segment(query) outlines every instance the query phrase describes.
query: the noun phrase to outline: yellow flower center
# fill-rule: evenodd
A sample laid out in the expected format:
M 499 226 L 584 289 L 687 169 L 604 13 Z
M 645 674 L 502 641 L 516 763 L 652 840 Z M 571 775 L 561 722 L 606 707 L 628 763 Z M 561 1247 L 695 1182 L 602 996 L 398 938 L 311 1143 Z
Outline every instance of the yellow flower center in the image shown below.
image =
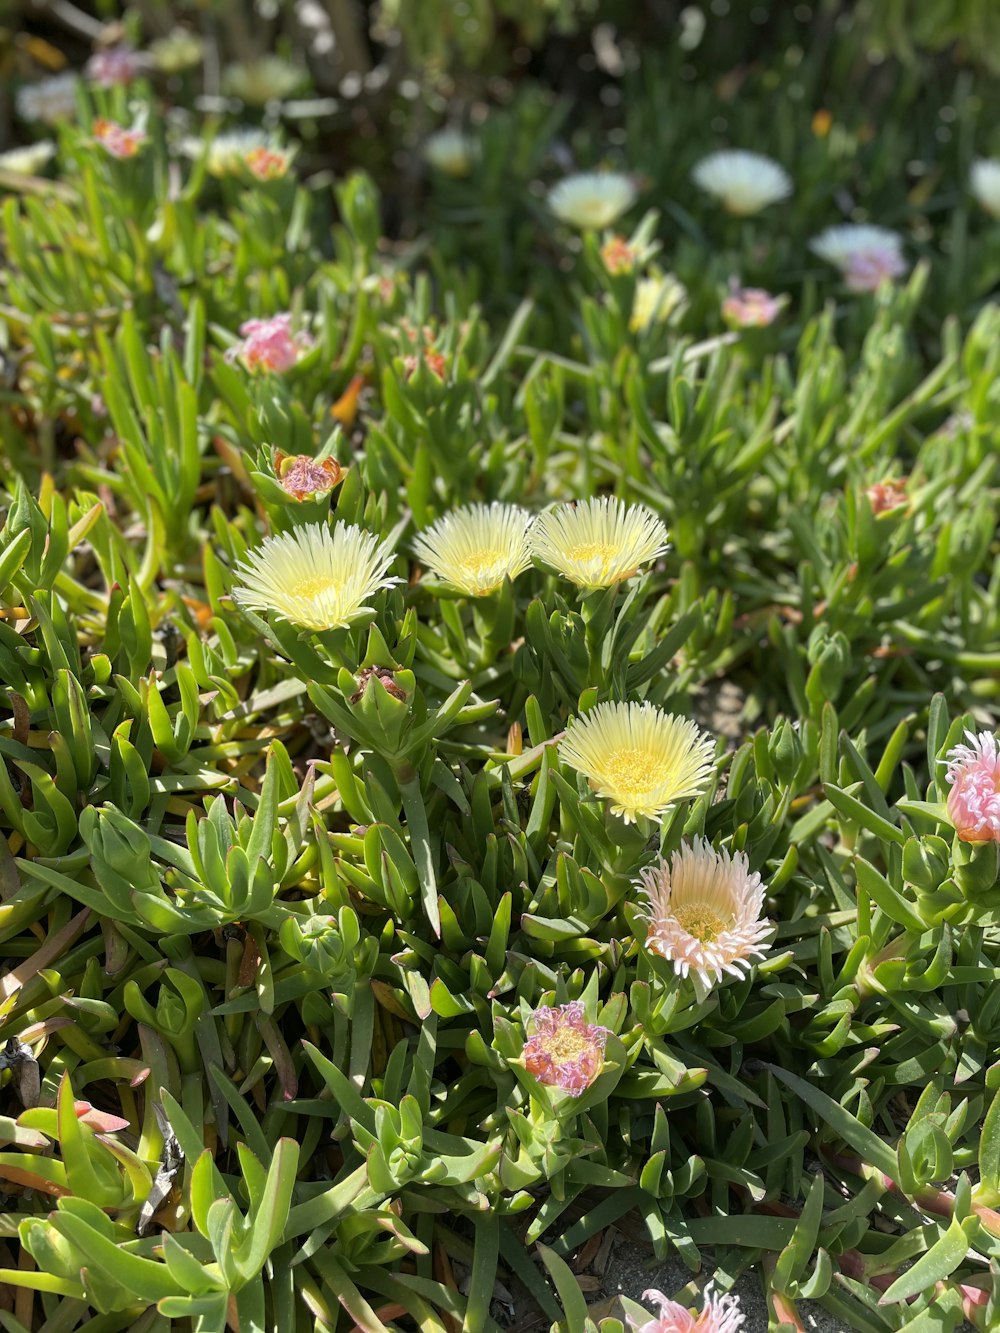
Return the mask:
M 615 751 L 609 755 L 606 765 L 607 779 L 621 793 L 629 797 L 645 795 L 660 782 L 662 766 L 658 758 L 647 750 L 636 748 L 629 748 Z
M 319 598 L 329 592 L 340 592 L 342 583 L 328 574 L 310 576 L 297 580 L 288 589 L 290 597 L 307 601 Z
M 457 562 L 462 569 L 474 575 L 481 575 L 492 572 L 496 564 L 502 557 L 503 552 L 496 548 L 480 548 L 460 557 Z
M 566 554 L 569 559 L 582 562 L 588 562 L 599 558 L 605 566 L 619 555 L 621 549 L 620 545 L 607 543 L 589 543 L 568 548 Z
M 545 1050 L 555 1064 L 560 1064 L 575 1061 L 585 1052 L 591 1049 L 593 1044 L 587 1037 L 586 1033 L 568 1024 L 561 1024 L 551 1036 L 544 1039 Z
M 704 903 L 691 903 L 674 908 L 674 916 L 683 929 L 690 935 L 705 943 L 713 943 L 731 924 Z

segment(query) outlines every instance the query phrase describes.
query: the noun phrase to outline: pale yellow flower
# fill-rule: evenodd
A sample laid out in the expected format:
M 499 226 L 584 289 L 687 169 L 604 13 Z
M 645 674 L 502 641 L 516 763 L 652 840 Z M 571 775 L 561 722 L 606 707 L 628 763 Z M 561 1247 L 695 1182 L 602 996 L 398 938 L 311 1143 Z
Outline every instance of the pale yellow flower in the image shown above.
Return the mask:
M 633 205 L 637 196 L 636 185 L 630 176 L 614 172 L 587 172 L 569 175 L 550 189 L 547 198 L 549 208 L 561 220 L 582 230 L 604 228 L 612 224 Z
M 281 145 L 275 135 L 254 127 L 248 127 L 217 134 L 206 144 L 205 140 L 192 136 L 185 137 L 180 144 L 181 150 L 186 156 L 197 159 L 205 152 L 207 169 L 215 177 L 223 177 L 251 170 L 255 155 L 263 152 L 291 159 L 292 153 Z
M 679 975 L 695 974 L 706 987 L 720 982 L 725 972 L 737 978 L 750 969 L 752 957 L 763 957 L 762 941 L 772 932 L 769 921 L 761 919 L 764 893 L 759 873 L 750 873 L 746 854 L 715 850 L 705 839 L 695 839 L 691 845 L 681 845 L 668 861 L 663 859 L 641 872 L 637 885 L 646 897 L 642 909 L 648 921 L 647 949 L 671 961 Z
M 573 722 L 558 749 L 561 759 L 586 777 L 593 791 L 610 802 L 612 812 L 622 816 L 627 824 L 641 817 L 658 819 L 675 803 L 698 795 L 705 788 L 712 773 L 715 741 L 692 721 L 664 712 L 651 704 L 609 702 L 598 705 Z
M 177 27 L 168 34 L 151 42 L 148 51 L 155 67 L 167 74 L 176 74 L 200 64 L 204 55 L 204 43 L 200 36 L 190 30 Z
M 373 609 L 367 604 L 377 591 L 400 581 L 386 574 L 395 553 L 375 535 L 352 525 L 316 523 L 267 539 L 237 568 L 243 582 L 233 590 L 236 601 L 252 610 L 275 613 L 295 624 L 318 630 L 344 628 Z
M 514 579 L 531 564 L 531 555 L 527 538 L 531 517 L 527 511 L 516 506 L 494 503 L 468 505 L 448 513 L 415 537 L 414 549 L 419 559 L 439 578 L 472 596 L 485 596 L 501 586 L 505 579 Z
M 786 171 L 777 163 L 763 155 L 742 150 L 714 152 L 695 165 L 692 178 L 701 189 L 721 201 L 728 212 L 736 216 L 751 216 L 792 194 L 792 182 Z
M 531 530 L 532 555 L 582 588 L 608 587 L 632 576 L 668 549 L 667 530 L 662 521 L 642 505 L 627 505 L 615 498 L 604 497 L 573 504 L 560 505 L 539 515 Z
M 641 279 L 636 286 L 629 326 L 633 332 L 643 332 L 655 323 L 665 323 L 686 298 L 687 293 L 683 285 L 672 274 L 656 274 Z
M 32 144 L 11 149 L 0 154 L 0 171 L 18 175 L 34 176 L 56 155 L 56 144 L 50 140 L 43 140 Z
M 229 65 L 223 73 L 223 90 L 252 106 L 265 106 L 268 102 L 284 100 L 298 89 L 306 79 L 307 73 L 303 68 L 275 55 L 268 55 L 258 59 Z

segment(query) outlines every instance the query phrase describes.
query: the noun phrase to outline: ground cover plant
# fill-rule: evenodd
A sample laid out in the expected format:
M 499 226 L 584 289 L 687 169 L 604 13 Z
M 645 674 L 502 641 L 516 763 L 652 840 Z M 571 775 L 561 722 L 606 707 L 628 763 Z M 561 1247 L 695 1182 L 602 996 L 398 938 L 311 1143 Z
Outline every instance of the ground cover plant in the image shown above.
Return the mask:
M 1000 855 L 998 448 L 1000 444 L 1000 168 L 988 3 L 857 6 L 456 5 L 87 10 L 0 8 L 11 146 L 0 159 L 0 992 L 0 1325 L 5 1333 L 564 1329 L 571 1333 L 734 1333 L 744 1318 L 730 1289 L 748 1269 L 760 1277 L 773 1329 L 804 1329 L 804 1300 L 861 1333 L 1000 1327 Z M 603 1294 L 591 1266 L 616 1227 L 688 1265 L 690 1285 L 636 1301 Z

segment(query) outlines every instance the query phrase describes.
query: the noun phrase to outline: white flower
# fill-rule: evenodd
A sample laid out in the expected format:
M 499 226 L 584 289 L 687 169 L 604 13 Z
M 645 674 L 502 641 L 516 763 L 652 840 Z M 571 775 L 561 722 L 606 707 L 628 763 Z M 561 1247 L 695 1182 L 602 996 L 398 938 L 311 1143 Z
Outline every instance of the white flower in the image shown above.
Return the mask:
M 19 116 L 26 121 L 41 121 L 47 124 L 54 124 L 72 118 L 76 113 L 76 97 L 79 81 L 76 73 L 66 72 L 19 88 L 16 97 L 16 108 Z
M 578 586 L 589 589 L 608 587 L 635 575 L 640 568 L 668 550 L 667 530 L 662 521 L 643 505 L 627 505 L 616 498 L 602 497 L 574 504 L 563 504 L 539 514 L 531 530 L 532 554 Z
M 691 846 L 681 845 L 668 861 L 663 859 L 641 872 L 637 885 L 647 899 L 642 908 L 648 922 L 647 949 L 671 961 L 681 977 L 693 972 L 706 987 L 719 982 L 725 972 L 737 978 L 750 969 L 752 957 L 763 957 L 762 942 L 772 930 L 768 921 L 761 919 L 764 895 L 759 873 L 749 874 L 747 855 L 714 849 L 705 839 L 695 839 Z
M 970 174 L 970 190 L 982 207 L 995 218 L 1000 219 L 1000 159 L 979 159 L 973 163 Z
M 779 164 L 764 155 L 741 150 L 728 150 L 710 154 L 696 165 L 692 174 L 693 181 L 707 193 L 719 199 L 730 213 L 737 216 L 750 216 L 789 196 L 793 188 L 791 178 Z
M 308 76 L 303 68 L 275 55 L 269 55 L 259 59 L 229 65 L 223 73 L 223 88 L 226 93 L 254 106 L 263 106 L 272 101 L 281 101 L 299 88 Z
M 842 224 L 828 228 L 810 243 L 810 248 L 820 257 L 839 269 L 849 290 L 856 292 L 874 291 L 883 280 L 897 278 L 906 271 L 901 239 L 896 232 L 879 226 L 863 224 Z
M 262 151 L 273 154 L 288 154 L 274 135 L 263 130 L 251 127 L 225 132 L 215 136 L 206 144 L 205 140 L 195 137 L 185 137 L 180 144 L 180 149 L 185 155 L 196 159 L 207 152 L 207 167 L 210 174 L 218 178 L 242 172 L 248 165 L 248 157 L 253 153 Z
M 636 186 L 631 177 L 617 172 L 587 172 L 568 176 L 549 190 L 547 200 L 550 210 L 563 221 L 580 229 L 603 228 L 609 226 L 631 207 L 637 196 Z
M 637 283 L 629 325 L 630 329 L 635 332 L 645 331 L 654 323 L 665 323 L 687 297 L 686 288 L 671 274 L 658 274 L 645 277 Z
M 531 565 L 531 555 L 526 536 L 532 519 L 527 511 L 516 506 L 494 503 L 468 505 L 448 513 L 415 538 L 414 547 L 416 554 L 438 577 L 472 596 L 483 596 L 495 591 L 508 578 L 512 580 Z
M 376 536 L 352 525 L 317 523 L 266 539 L 260 547 L 250 552 L 238 571 L 244 582 L 233 590 L 236 601 L 253 610 L 276 613 L 295 624 L 318 630 L 344 628 L 373 609 L 367 603 L 377 591 L 400 581 L 386 574 L 395 553 Z
M 479 145 L 478 140 L 456 128 L 444 128 L 430 135 L 423 145 L 423 156 L 431 167 L 447 175 L 457 178 L 468 176 L 479 153 Z
M 572 723 L 559 747 L 560 758 L 587 778 L 593 792 L 610 801 L 612 812 L 621 816 L 627 824 L 642 818 L 660 819 L 671 805 L 703 792 L 713 770 L 715 741 L 692 721 L 665 712 L 649 703 L 606 702 L 595 706 Z
M 0 170 L 11 174 L 31 176 L 36 175 L 56 154 L 56 146 L 52 140 L 44 140 L 29 145 L 16 148 L 0 153 Z

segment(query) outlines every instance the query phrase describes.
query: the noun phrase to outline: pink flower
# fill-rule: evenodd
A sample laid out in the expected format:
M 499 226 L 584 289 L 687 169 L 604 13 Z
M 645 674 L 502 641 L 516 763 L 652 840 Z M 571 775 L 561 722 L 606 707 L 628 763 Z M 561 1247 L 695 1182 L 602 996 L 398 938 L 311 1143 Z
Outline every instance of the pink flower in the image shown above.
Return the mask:
M 283 373 L 295 365 L 301 353 L 312 344 L 307 335 L 300 333 L 293 336 L 291 332 L 291 314 L 284 313 L 265 320 L 249 320 L 241 326 L 240 331 L 244 336 L 243 342 L 226 352 L 226 359 L 231 361 L 239 357 L 248 371 L 262 370 L 276 373 Z
M 283 178 L 287 173 L 291 160 L 291 153 L 270 149 L 264 146 L 259 146 L 250 150 L 245 156 L 244 160 L 248 169 L 258 180 L 267 181 Z
M 850 291 L 857 293 L 874 292 L 884 280 L 892 280 L 906 273 L 907 264 L 899 253 L 888 249 L 855 255 L 848 263 L 844 271 L 845 284 Z
M 722 314 L 727 324 L 734 328 L 766 327 L 772 323 L 788 300 L 785 296 L 774 296 L 763 289 L 743 288 L 734 283 L 729 296 L 722 302 Z
M 634 1333 L 736 1333 L 745 1322 L 745 1315 L 740 1311 L 737 1298 L 730 1294 L 714 1294 L 710 1282 L 704 1290 L 705 1303 L 701 1312 L 697 1314 L 655 1289 L 644 1291 L 642 1301 L 650 1301 L 660 1305 L 659 1315 L 641 1324 L 630 1318 L 629 1322 Z
M 900 482 L 891 480 L 876 483 L 866 489 L 866 495 L 870 502 L 873 514 L 877 516 L 903 506 L 907 504 L 907 497 L 904 485 Z
M 524 1063 L 528 1071 L 541 1083 L 558 1087 L 576 1096 L 582 1094 L 595 1080 L 603 1069 L 605 1045 L 610 1032 L 607 1028 L 586 1022 L 583 1003 L 576 1001 L 555 1008 L 542 1006 L 535 1011 L 531 1019 L 532 1031 L 524 1045 Z
M 121 126 L 115 122 L 105 119 L 96 119 L 93 123 L 93 132 L 95 141 L 101 144 L 109 154 L 118 159 L 128 159 L 136 156 L 149 137 L 140 130 Z
M 649 924 L 646 946 L 651 952 L 671 961 L 680 977 L 692 973 L 707 987 L 720 982 L 725 972 L 737 978 L 750 969 L 752 957 L 765 955 L 761 944 L 771 930 L 769 922 L 761 919 L 764 893 L 759 873 L 749 874 L 747 856 L 714 849 L 705 839 L 698 839 L 674 852 L 669 863 L 663 859 L 641 872 L 638 886 L 648 899 L 642 908 Z
M 1000 753 L 995 735 L 986 731 L 976 734 L 970 731 L 965 733 L 970 744 L 957 746 L 948 751 L 946 780 L 951 786 L 947 801 L 948 814 L 961 841 L 977 843 L 1000 842 Z
M 97 51 L 87 62 L 86 73 L 88 80 L 99 87 L 106 88 L 117 86 L 127 86 L 139 75 L 145 62 L 142 56 L 127 45 L 121 45 Z

